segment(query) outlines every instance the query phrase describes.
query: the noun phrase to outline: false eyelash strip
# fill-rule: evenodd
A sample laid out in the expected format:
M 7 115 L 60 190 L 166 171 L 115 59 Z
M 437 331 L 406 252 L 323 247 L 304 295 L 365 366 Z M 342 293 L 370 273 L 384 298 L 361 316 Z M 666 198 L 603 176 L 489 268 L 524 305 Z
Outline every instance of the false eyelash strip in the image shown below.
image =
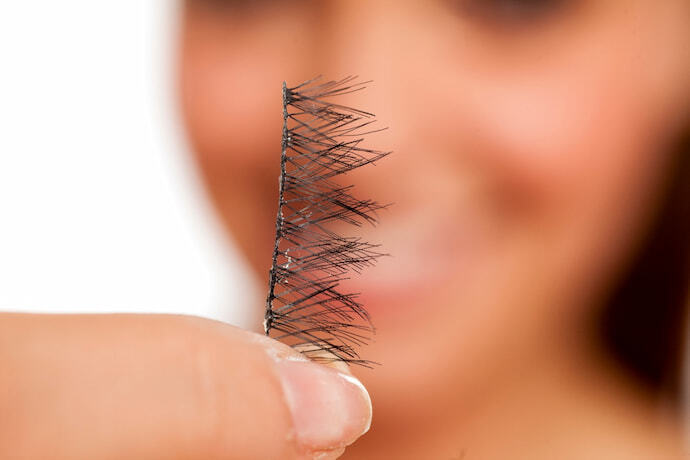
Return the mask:
M 359 273 L 385 254 L 378 251 L 379 245 L 366 242 L 360 238 L 343 236 L 332 229 L 333 223 L 342 222 L 356 226 L 378 223 L 377 211 L 388 207 L 374 201 L 357 199 L 351 194 L 353 186 L 343 186 L 334 180 L 339 176 L 360 167 L 374 163 L 391 153 L 362 147 L 363 136 L 386 129 L 370 129 L 375 120 L 374 114 L 330 102 L 331 98 L 363 90 L 369 82 L 357 82 L 357 77 L 350 76 L 341 80 L 324 82 L 318 77 L 289 89 L 284 81 L 282 89 L 283 123 L 276 236 L 271 266 L 264 324 L 265 334 L 296 347 L 306 355 L 317 361 L 338 361 L 370 367 L 375 363 L 361 358 L 356 348 L 370 342 L 375 331 L 366 310 L 358 300 L 358 293 L 340 293 L 340 282 L 347 279 L 350 272 Z

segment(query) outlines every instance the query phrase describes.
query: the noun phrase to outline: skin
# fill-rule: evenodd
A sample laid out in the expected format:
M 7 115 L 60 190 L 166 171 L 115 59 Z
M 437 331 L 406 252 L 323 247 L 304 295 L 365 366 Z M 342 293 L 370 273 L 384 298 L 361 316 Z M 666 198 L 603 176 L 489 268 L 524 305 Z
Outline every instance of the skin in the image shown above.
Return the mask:
M 10 459 L 135 459 L 278 459 L 333 458 L 360 435 L 372 411 L 357 388 L 338 377 L 347 369 L 329 368 L 306 360 L 297 351 L 272 339 L 219 322 L 191 316 L 130 314 L 94 315 L 53 315 L 4 313 L 0 315 L 0 457 Z M 327 431 L 297 429 L 323 426 L 321 413 L 337 405 L 357 420 L 347 428 L 333 422 Z M 322 381 L 339 388 L 337 399 L 324 406 Z M 299 411 L 291 413 L 289 399 L 301 403 Z M 285 376 L 291 377 L 292 387 L 285 388 Z
M 281 124 L 279 83 L 296 84 L 321 73 L 331 79 L 355 73 L 376 82 L 365 92 L 347 96 L 339 102 L 376 113 L 381 125 L 392 129 L 367 137 L 368 146 L 396 152 L 378 165 L 348 175 L 359 196 L 395 203 L 375 229 L 340 228 L 342 232 L 382 242 L 391 256 L 345 287 L 360 292 L 377 328 L 377 342 L 365 350 L 366 357 L 385 365 L 372 371 L 356 370 L 371 392 L 376 414 L 371 432 L 347 451 L 354 458 L 505 458 L 624 457 L 679 453 L 674 419 L 660 414 L 655 400 L 614 364 L 592 339 L 592 321 L 606 293 L 643 238 L 657 208 L 672 158 L 665 152 L 687 123 L 690 106 L 690 5 L 686 0 L 516 1 L 301 1 L 187 1 L 182 18 L 179 62 L 181 105 L 187 129 L 210 195 L 226 227 L 261 280 L 266 278 L 274 231 Z
M 0 457 L 5 458 L 50 458 L 61 459 L 116 458 L 227 458 L 229 451 L 248 458 L 295 458 L 294 446 L 279 441 L 289 429 L 289 419 L 277 382 L 272 375 L 268 357 L 248 332 L 199 318 L 168 315 L 49 315 L 3 314 L 0 323 L 0 358 L 3 362 L 0 397 L 3 415 L 0 419 Z M 270 447 L 254 442 L 261 430 L 278 440 Z M 251 423 L 256 412 L 265 412 L 270 418 L 259 427 Z
M 496 2 L 379 0 L 211 1 L 187 1 L 181 22 L 179 71 L 182 114 L 211 197 L 229 231 L 260 279 L 265 279 L 273 238 L 280 127 L 280 82 L 298 83 L 319 73 L 335 78 L 354 73 L 377 82 L 365 93 L 349 96 L 342 102 L 375 112 L 390 130 L 371 136 L 370 147 L 396 150 L 385 162 L 350 175 L 360 195 L 395 204 L 376 229 L 362 230 L 361 236 L 384 243 L 391 256 L 347 287 L 362 293 L 378 330 L 377 342 L 362 352 L 384 366 L 357 372 L 371 392 L 375 414 L 370 433 L 346 451 L 353 458 L 673 458 L 681 455 L 677 422 L 592 342 L 590 323 L 607 289 L 628 260 L 653 217 L 671 159 L 666 148 L 687 123 L 690 109 L 690 4 L 684 0 L 623 0 L 536 2 L 550 7 L 531 9 L 519 1 L 506 2 L 519 9 L 499 10 Z M 201 318 L 163 315 L 31 315 L 0 313 L 0 456 L 4 458 L 303 458 L 313 455 L 316 446 L 297 446 L 292 429 L 296 419 L 304 422 L 307 412 L 290 417 L 272 356 L 297 357 L 296 351 L 255 334 Z M 260 321 L 262 300 L 244 299 Z M 331 456 L 341 453 L 341 444 L 328 446 Z M 314 363 L 299 363 L 290 373 Z

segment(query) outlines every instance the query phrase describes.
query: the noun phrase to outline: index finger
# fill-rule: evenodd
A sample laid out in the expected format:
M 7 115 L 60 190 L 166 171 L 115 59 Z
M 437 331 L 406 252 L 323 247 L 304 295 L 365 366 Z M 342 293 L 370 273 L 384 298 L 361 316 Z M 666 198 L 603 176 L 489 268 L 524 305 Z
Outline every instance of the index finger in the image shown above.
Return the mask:
M 0 427 L 0 456 L 30 458 L 174 458 L 299 458 L 317 452 L 337 453 L 368 429 L 372 411 L 366 390 L 350 376 L 305 360 L 290 348 L 273 340 L 217 322 L 191 317 L 167 315 L 48 315 L 0 314 L 0 361 L 4 376 L 0 385 L 0 404 L 5 408 Z

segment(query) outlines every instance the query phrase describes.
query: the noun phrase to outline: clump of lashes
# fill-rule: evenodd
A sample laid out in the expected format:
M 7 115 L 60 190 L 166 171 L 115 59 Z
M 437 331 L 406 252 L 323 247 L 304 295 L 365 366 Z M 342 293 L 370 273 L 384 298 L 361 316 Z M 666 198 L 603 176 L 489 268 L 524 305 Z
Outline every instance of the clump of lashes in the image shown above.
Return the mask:
M 284 81 L 282 90 L 283 122 L 276 235 L 269 280 L 264 326 L 266 334 L 298 348 L 307 356 L 318 361 L 338 361 L 370 367 L 373 363 L 360 357 L 357 348 L 370 342 L 375 331 L 367 311 L 358 300 L 358 293 L 342 293 L 339 285 L 352 272 L 359 273 L 385 254 L 379 251 L 379 245 L 367 242 L 358 237 L 343 236 L 332 229 L 332 222 L 343 222 L 356 226 L 378 223 L 377 211 L 388 207 L 371 200 L 354 198 L 352 185 L 340 185 L 337 177 L 357 168 L 377 162 L 390 153 L 366 148 L 362 145 L 364 136 L 383 129 L 371 129 L 376 120 L 373 114 L 332 102 L 331 98 L 363 90 L 369 82 L 357 82 L 357 77 L 350 76 L 341 80 L 322 82 L 320 76 L 289 89 Z

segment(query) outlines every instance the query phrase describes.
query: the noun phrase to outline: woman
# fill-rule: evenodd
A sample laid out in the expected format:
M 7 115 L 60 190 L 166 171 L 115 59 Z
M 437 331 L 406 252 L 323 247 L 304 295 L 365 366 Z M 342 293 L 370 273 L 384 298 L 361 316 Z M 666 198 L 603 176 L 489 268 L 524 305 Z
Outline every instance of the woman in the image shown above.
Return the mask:
M 361 353 L 383 365 L 372 370 L 353 369 L 372 395 L 374 417 L 370 432 L 347 450 L 345 457 L 370 459 L 531 458 L 676 458 L 681 456 L 678 373 L 687 284 L 687 151 L 678 147 L 690 124 L 690 4 L 684 0 L 606 0 L 262 1 L 198 0 L 185 2 L 181 26 L 180 83 L 183 116 L 210 195 L 231 234 L 260 279 L 266 278 L 273 238 L 280 125 L 280 82 L 298 83 L 320 73 L 335 78 L 354 73 L 376 82 L 364 93 L 349 96 L 344 103 L 372 111 L 390 130 L 369 137 L 369 146 L 396 152 L 377 166 L 351 174 L 359 194 L 394 204 L 378 228 L 361 231 L 393 255 L 351 283 L 369 310 L 377 329 L 376 343 Z M 3 359 L 10 379 L 3 379 L 2 403 L 14 417 L 3 419 L 0 448 L 11 454 L 39 457 L 333 458 L 369 427 L 368 399 L 349 376 L 304 361 L 268 339 L 205 320 L 175 317 L 3 316 Z M 256 312 L 259 326 L 262 299 L 245 300 Z

